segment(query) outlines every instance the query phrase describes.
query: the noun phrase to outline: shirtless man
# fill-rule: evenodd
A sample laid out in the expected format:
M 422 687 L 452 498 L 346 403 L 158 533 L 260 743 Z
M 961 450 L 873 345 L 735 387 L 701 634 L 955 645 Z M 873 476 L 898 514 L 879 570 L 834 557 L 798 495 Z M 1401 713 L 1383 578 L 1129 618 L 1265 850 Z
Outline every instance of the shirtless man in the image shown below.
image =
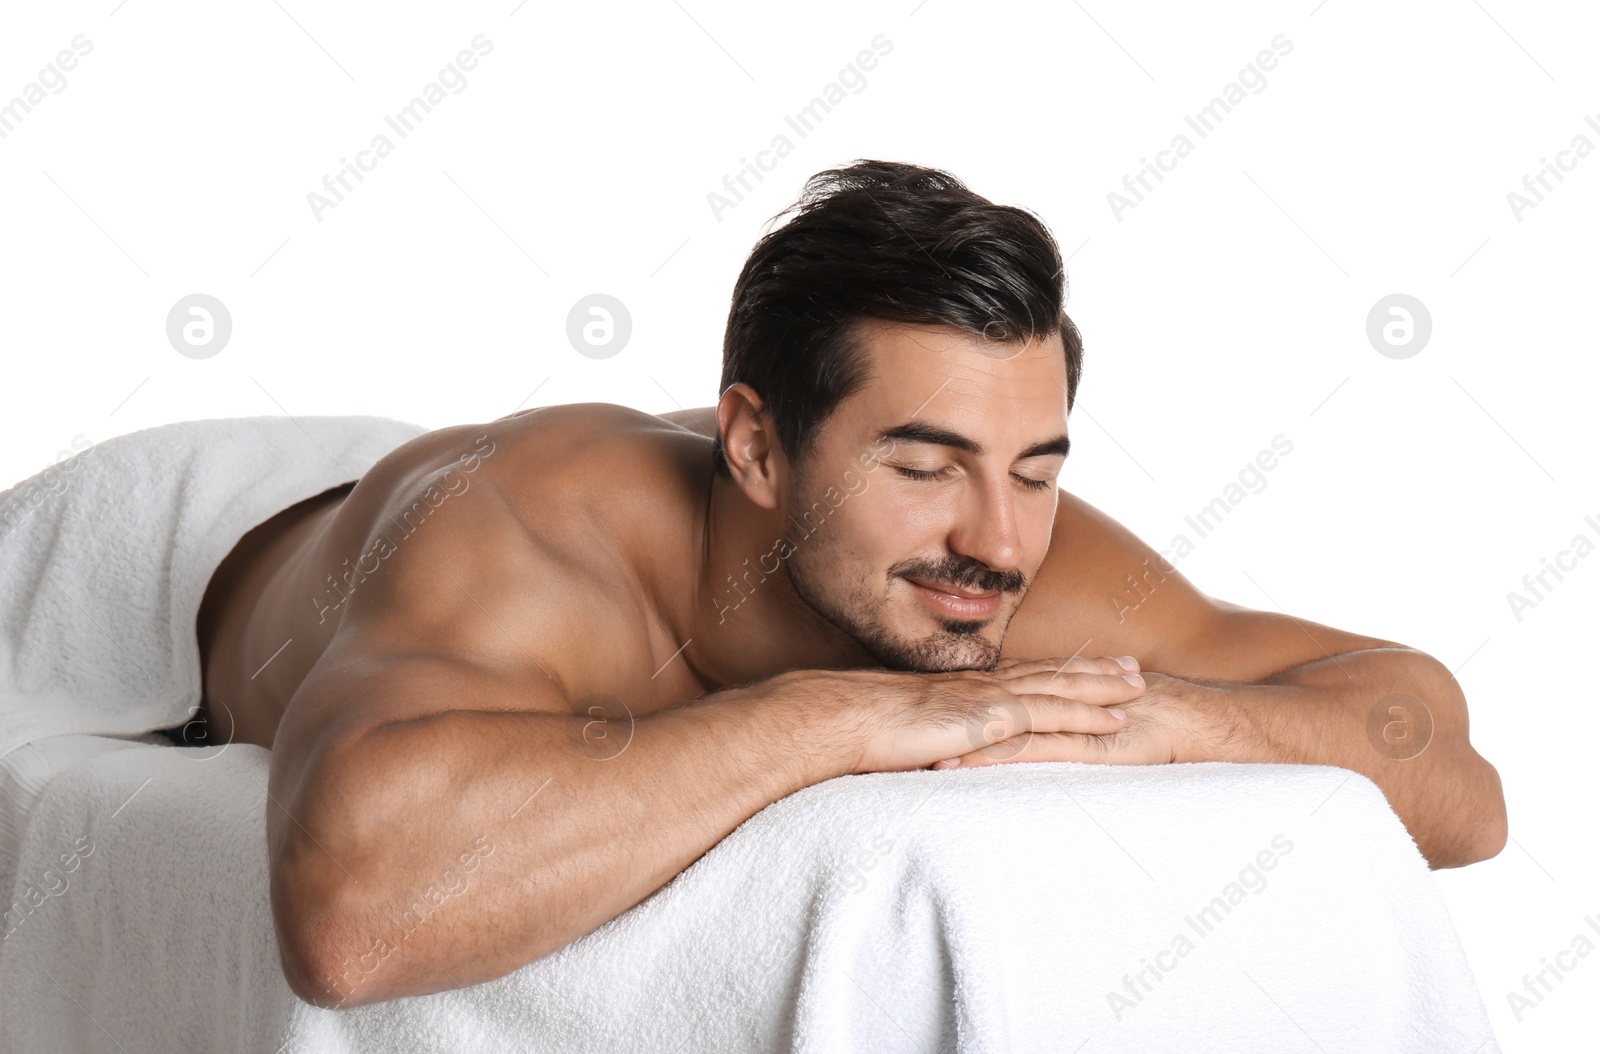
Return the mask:
M 272 747 L 268 825 L 272 905 L 287 983 L 309 1003 L 343 1008 L 482 982 L 557 950 L 646 898 L 765 805 L 816 782 L 852 773 L 1059 760 L 1133 764 L 1212 760 L 1336 764 L 1366 775 L 1381 788 L 1433 867 L 1459 866 L 1497 854 L 1507 837 L 1498 774 L 1468 743 L 1466 703 L 1448 668 L 1406 646 L 1209 598 L 1119 523 L 1058 486 L 1083 347 L 1061 308 L 1060 258 L 1047 232 L 1030 214 L 989 204 L 944 173 L 875 161 L 813 177 L 794 220 L 761 239 L 735 289 L 717 406 L 658 417 L 608 404 L 554 406 L 428 433 L 397 448 L 356 482 L 298 504 L 251 531 L 215 573 L 198 621 L 212 734 Z M 396 942 L 393 920 L 458 861 L 473 889 Z M 1373 732 L 1396 716 L 1429 727 L 1425 743 L 1402 749 Z M 1114 604 L 1132 574 L 1143 586 L 1137 607 Z

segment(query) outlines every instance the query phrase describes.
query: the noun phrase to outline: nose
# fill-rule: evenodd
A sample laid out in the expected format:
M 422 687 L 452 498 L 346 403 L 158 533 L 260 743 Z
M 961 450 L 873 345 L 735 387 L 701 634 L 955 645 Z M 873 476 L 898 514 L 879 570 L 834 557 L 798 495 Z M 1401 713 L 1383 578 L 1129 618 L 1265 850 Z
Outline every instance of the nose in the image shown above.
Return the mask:
M 1018 566 L 1021 554 L 1014 494 L 1010 491 L 1009 478 L 1003 477 L 998 482 L 972 487 L 959 518 L 950 535 L 950 545 L 953 552 L 977 560 L 996 572 L 1012 570 Z

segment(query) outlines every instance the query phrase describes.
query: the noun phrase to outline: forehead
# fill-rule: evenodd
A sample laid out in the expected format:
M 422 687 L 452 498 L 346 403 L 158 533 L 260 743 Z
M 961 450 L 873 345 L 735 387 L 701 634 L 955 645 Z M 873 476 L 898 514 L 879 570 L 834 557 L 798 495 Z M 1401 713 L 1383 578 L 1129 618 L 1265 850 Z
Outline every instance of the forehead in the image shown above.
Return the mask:
M 946 423 L 977 431 L 1010 431 L 1013 427 L 1029 433 L 1061 427 L 1067 414 L 1065 353 L 1059 332 L 1021 344 L 999 344 L 954 327 L 913 325 L 868 318 L 857 327 L 857 340 L 866 365 L 866 381 L 859 390 L 839 405 L 838 414 L 859 426 L 873 427 L 891 419 Z

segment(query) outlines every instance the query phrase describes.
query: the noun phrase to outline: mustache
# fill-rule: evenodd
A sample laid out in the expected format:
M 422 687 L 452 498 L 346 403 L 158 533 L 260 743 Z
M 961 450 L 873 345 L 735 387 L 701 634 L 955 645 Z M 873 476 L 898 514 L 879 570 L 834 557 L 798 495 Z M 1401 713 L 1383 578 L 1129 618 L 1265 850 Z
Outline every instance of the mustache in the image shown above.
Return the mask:
M 944 558 L 937 560 L 922 559 L 909 561 L 891 569 L 891 573 L 904 578 L 914 578 L 960 586 L 984 592 L 1021 593 L 1026 589 L 1029 580 L 1019 571 L 994 571 L 975 559 L 948 553 Z

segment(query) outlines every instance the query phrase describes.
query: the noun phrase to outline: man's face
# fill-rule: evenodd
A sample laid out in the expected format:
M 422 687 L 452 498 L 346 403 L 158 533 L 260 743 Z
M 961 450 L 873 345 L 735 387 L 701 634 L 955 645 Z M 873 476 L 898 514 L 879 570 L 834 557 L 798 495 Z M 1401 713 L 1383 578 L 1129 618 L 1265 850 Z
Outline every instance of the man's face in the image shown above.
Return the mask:
M 872 320 L 862 325 L 869 381 L 822 423 L 800 463 L 793 466 L 785 510 L 792 555 L 783 563 L 799 597 L 821 616 L 859 641 L 875 658 L 889 668 L 922 671 L 992 668 L 998 660 L 1005 628 L 1020 605 L 1047 550 L 1056 506 L 1056 479 L 1066 455 L 1066 369 L 1059 334 L 1024 345 L 997 345 L 950 327 L 911 326 Z

